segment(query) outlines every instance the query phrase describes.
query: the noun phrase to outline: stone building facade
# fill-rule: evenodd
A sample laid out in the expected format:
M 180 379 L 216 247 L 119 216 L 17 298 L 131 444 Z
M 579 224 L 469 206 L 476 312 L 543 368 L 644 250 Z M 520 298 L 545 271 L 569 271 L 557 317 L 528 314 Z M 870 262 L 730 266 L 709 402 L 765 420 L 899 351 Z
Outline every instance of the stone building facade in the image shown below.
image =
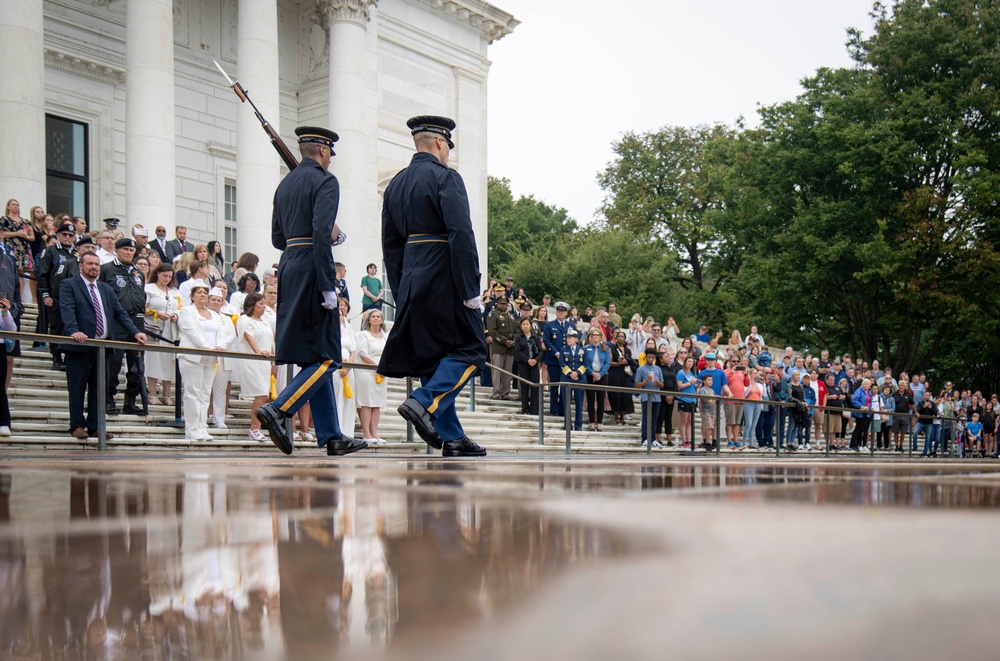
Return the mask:
M 482 258 L 486 257 L 486 110 L 489 44 L 511 32 L 519 21 L 483 0 L 3 0 L 0 4 L 0 160 L 0 196 L 19 199 L 25 212 L 34 204 L 95 220 L 116 215 L 125 225 L 166 226 L 171 239 L 175 225 L 186 225 L 192 242 L 224 241 L 228 259 L 248 250 L 259 255 L 266 266 L 279 258 L 270 244 L 271 198 L 286 171 L 248 104 L 241 104 L 213 63 L 214 59 L 248 90 L 253 101 L 296 154 L 293 129 L 300 124 L 329 126 L 341 136 L 331 168 L 342 184 L 339 220 L 350 239 L 336 254 L 348 267 L 352 297 L 360 295 L 358 284 L 368 262 L 381 263 L 380 234 L 381 192 L 409 159 L 413 146 L 404 121 L 413 114 L 445 114 L 459 122 L 452 162 L 466 180 Z

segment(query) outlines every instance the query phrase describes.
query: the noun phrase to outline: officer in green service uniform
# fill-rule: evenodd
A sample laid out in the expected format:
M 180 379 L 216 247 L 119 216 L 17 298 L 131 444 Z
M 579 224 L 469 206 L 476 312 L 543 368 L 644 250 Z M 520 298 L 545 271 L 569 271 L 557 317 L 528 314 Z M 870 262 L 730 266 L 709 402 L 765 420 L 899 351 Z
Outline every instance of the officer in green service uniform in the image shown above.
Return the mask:
M 494 308 L 487 317 L 486 328 L 486 340 L 491 349 L 491 362 L 493 366 L 493 385 L 492 399 L 510 400 L 511 378 L 508 373 L 513 371 L 514 351 L 514 338 L 517 331 L 517 325 L 513 316 L 508 309 L 508 300 L 501 295 L 497 300 Z

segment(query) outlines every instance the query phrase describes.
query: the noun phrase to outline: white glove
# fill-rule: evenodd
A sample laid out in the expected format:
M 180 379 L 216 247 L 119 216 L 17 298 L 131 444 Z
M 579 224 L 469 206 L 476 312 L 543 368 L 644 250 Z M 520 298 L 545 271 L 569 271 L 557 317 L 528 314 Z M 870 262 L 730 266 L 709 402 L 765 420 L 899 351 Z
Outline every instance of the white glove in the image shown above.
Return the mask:
M 472 309 L 477 310 L 483 313 L 484 309 L 481 296 L 476 297 L 471 299 L 466 300 L 463 302 L 466 307 Z
M 346 242 L 347 237 L 346 233 L 340 232 L 334 241 L 333 240 L 332 246 L 338 246 Z
M 322 304 L 323 307 L 329 310 L 337 309 L 338 304 L 337 295 L 335 291 L 323 291 L 322 293 L 324 300 Z

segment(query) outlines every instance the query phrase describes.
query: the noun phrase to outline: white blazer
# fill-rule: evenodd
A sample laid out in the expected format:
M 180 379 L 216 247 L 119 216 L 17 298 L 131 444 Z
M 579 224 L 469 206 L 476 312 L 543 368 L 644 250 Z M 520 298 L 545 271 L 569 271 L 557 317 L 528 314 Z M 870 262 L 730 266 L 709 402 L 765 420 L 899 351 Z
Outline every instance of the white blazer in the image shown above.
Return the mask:
M 208 342 L 203 332 L 199 313 L 194 305 L 182 307 L 178 312 L 178 325 L 180 333 L 180 346 L 204 349 L 213 349 L 217 346 L 225 346 L 223 340 L 226 326 L 220 315 L 214 311 L 208 310 L 210 314 L 219 326 L 219 336 L 213 345 Z M 177 358 L 194 363 L 215 364 L 215 356 L 204 356 L 180 353 Z

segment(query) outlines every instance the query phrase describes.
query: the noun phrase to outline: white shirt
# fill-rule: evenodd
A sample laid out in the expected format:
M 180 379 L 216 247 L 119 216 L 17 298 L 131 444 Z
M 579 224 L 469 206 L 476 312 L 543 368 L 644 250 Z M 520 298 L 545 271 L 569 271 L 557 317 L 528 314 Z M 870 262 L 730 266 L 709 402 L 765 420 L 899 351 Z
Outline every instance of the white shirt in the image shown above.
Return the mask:
M 114 253 L 110 253 L 104 250 L 103 247 L 99 247 L 96 252 L 100 260 L 101 266 L 114 260 L 116 256 Z
M 184 305 L 188 306 L 192 304 L 191 295 L 191 290 L 195 285 L 211 288 L 211 286 L 204 280 L 192 278 L 188 278 L 179 286 L 178 290 Z
M 91 304 L 93 303 L 93 296 L 95 293 L 100 306 L 103 323 L 103 333 L 99 335 L 96 335 L 94 339 L 107 339 L 109 330 L 109 321 L 106 317 L 105 310 L 99 288 L 96 285 L 96 279 L 92 282 L 87 280 L 82 274 L 80 277 L 84 281 Z

